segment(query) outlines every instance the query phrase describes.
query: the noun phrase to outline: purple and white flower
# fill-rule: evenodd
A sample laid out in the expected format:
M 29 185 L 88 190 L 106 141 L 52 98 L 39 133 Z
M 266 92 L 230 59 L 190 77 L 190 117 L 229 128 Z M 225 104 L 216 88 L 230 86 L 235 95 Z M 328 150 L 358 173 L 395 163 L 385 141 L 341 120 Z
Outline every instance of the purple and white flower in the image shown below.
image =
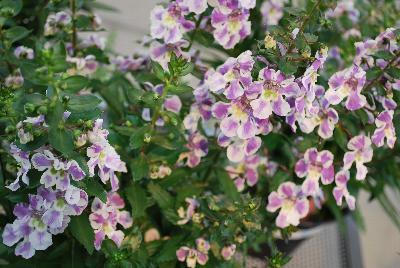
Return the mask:
M 29 179 L 27 175 L 28 172 L 31 168 L 31 164 L 29 158 L 29 152 L 22 151 L 22 150 L 18 148 L 15 144 L 11 144 L 10 147 L 10 153 L 16 161 L 18 166 L 17 171 L 17 176 L 15 180 L 10 185 L 6 186 L 6 187 L 12 191 L 16 191 L 20 188 L 20 184 L 19 183 L 21 179 L 26 185 L 29 185 Z
M 316 148 L 309 148 L 305 153 L 303 158 L 298 161 L 295 166 L 295 172 L 298 177 L 302 178 L 306 178 L 302 185 L 302 190 L 304 194 L 309 195 L 317 195 L 320 189 L 319 184 L 319 178 L 324 185 L 332 183 L 334 179 L 334 170 L 333 161 L 334 157 L 332 153 L 328 150 L 324 150 L 319 152 Z
M 146 59 L 142 57 L 135 57 L 129 56 L 125 57 L 121 56 L 118 56 L 112 60 L 112 62 L 116 67 L 119 70 L 123 72 L 132 71 L 136 71 L 142 68 L 146 61 Z
M 191 268 L 195 268 L 197 263 L 200 265 L 205 265 L 208 261 L 208 252 L 210 248 L 210 243 L 202 238 L 198 238 L 197 240 L 196 238 L 196 248 L 191 248 L 184 246 L 178 249 L 176 252 L 177 259 L 181 262 L 186 262 L 187 267 Z
M 34 140 L 34 137 L 32 133 L 28 131 L 26 131 L 26 126 L 34 127 L 39 128 L 43 127 L 46 128 L 47 126 L 45 122 L 45 118 L 44 115 L 40 115 L 36 117 L 28 117 L 24 120 L 17 123 L 16 128 L 17 126 L 17 133 L 19 140 L 21 144 L 26 144 Z
M 246 156 L 250 156 L 255 154 L 261 146 L 261 138 L 256 136 L 248 139 L 229 138 L 221 133 L 218 137 L 218 144 L 222 147 L 227 147 L 227 156 L 229 160 L 235 163 L 240 162 L 244 160 Z
M 190 43 L 186 40 L 181 40 L 174 43 L 172 43 L 162 44 L 157 41 L 153 41 L 150 45 L 150 58 L 154 61 L 158 62 L 164 69 L 164 70 L 168 70 L 168 64 L 173 53 L 178 57 L 182 57 L 188 61 L 190 61 L 191 55 L 187 52 L 183 52 L 182 48 L 188 48 Z
M 350 174 L 349 170 L 341 170 L 336 174 L 335 181 L 336 185 L 333 190 L 333 195 L 335 199 L 338 206 L 341 206 L 343 198 L 345 199 L 349 209 L 354 210 L 355 208 L 355 197 L 350 194 L 347 188 L 347 182 L 348 182 L 350 178 Z
M 5 79 L 5 83 L 4 81 L 5 86 L 15 89 L 22 87 L 24 83 L 24 77 L 23 77 L 21 72 L 20 69 L 16 69 L 13 73 L 8 75 Z
M 278 25 L 278 24 L 284 13 L 283 10 L 286 0 L 268 0 L 263 2 L 261 7 L 262 21 L 265 26 L 269 26 Z
M 178 210 L 178 214 L 181 219 L 176 223 L 179 225 L 183 225 L 187 223 L 192 219 L 195 214 L 196 211 L 195 211 L 200 205 L 198 201 L 194 198 L 186 198 L 185 200 L 188 205 L 186 210 L 182 207 L 181 206 Z
M 71 15 L 64 11 L 62 11 L 55 14 L 50 14 L 47 18 L 44 28 L 44 35 L 47 36 L 51 36 L 56 34 L 62 30 L 64 30 L 72 21 Z
M 34 53 L 33 49 L 29 48 L 25 46 L 19 46 L 14 50 L 14 54 L 16 58 L 21 59 L 28 59 L 30 60 L 34 58 Z
M 83 58 L 81 57 L 67 57 L 67 62 L 73 63 L 75 66 L 69 70 L 67 71 L 71 74 L 78 74 L 82 75 L 87 76 L 94 73 L 97 69 L 98 65 L 98 63 L 95 56 L 93 55 L 88 55 Z
M 355 163 L 357 172 L 356 177 L 357 180 L 364 180 L 368 172 L 367 167 L 363 164 L 370 162 L 373 156 L 373 150 L 371 146 L 371 139 L 366 136 L 361 134 L 352 138 L 348 143 L 347 146 L 350 151 L 346 152 L 343 160 L 344 164 L 343 169 L 345 170 L 349 170 L 355 161 Z
M 263 157 L 256 155 L 251 155 L 245 157 L 243 161 L 240 162 L 235 165 L 230 165 L 225 168 L 228 174 L 234 182 L 239 193 L 245 189 L 245 184 L 251 187 L 257 184 L 259 176 L 258 171 L 258 167 L 267 164 L 267 159 Z
M 393 123 L 393 117 L 394 111 L 392 110 L 387 110 L 382 112 L 377 116 L 377 117 L 375 121 L 376 129 L 372 137 L 372 142 L 378 147 L 379 147 L 383 146 L 385 142 L 385 138 L 386 138 L 386 142 L 389 148 L 393 148 L 397 138 L 396 137 L 396 132 Z
M 236 251 L 236 246 L 235 244 L 231 244 L 226 246 L 225 246 L 222 248 L 220 253 L 223 259 L 227 261 L 231 260 L 234 255 Z
M 182 153 L 179 157 L 179 161 L 186 159 L 186 165 L 191 168 L 196 167 L 200 162 L 202 157 L 204 157 L 208 152 L 208 142 L 206 138 L 198 132 L 193 132 L 195 133 L 190 134 L 188 138 L 188 142 L 186 146 L 189 151 L 187 152 Z
M 93 201 L 91 208 L 92 213 L 89 216 L 89 220 L 91 225 L 94 230 L 95 236 L 94 247 L 95 245 L 96 250 L 100 250 L 102 242 L 106 237 L 114 241 L 118 248 L 120 247 L 124 238 L 124 234 L 121 230 L 117 230 L 117 224 L 119 224 L 126 229 L 132 226 L 133 221 L 128 211 L 122 210 L 125 206 L 124 200 L 120 197 L 118 193 L 114 192 L 110 192 L 107 196 L 107 202 L 103 203 L 100 199 L 96 197 Z
M 192 12 L 198 15 L 202 13 L 206 10 L 208 6 L 207 4 L 207 0 L 176 0 L 177 3 L 183 8 L 189 9 L 188 10 L 188 12 Z
M 296 226 L 300 223 L 300 219 L 305 217 L 308 213 L 309 209 L 309 202 L 306 197 L 302 192 L 300 187 L 291 182 L 285 182 L 280 185 L 277 191 L 271 192 L 268 197 L 268 204 L 266 208 L 270 212 L 274 212 L 280 209 L 279 215 L 276 219 L 276 225 L 281 228 L 285 228 L 291 225 Z

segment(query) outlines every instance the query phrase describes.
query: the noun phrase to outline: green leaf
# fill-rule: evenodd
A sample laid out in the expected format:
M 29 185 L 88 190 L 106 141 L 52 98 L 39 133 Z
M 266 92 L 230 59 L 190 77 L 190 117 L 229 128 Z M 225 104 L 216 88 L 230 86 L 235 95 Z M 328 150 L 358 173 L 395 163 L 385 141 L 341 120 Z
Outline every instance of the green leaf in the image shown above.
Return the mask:
M 162 189 L 160 185 L 150 182 L 148 186 L 148 189 L 153 198 L 154 198 L 159 206 L 163 209 L 165 209 L 172 208 L 174 204 L 174 201 L 172 197 L 166 190 Z
M 389 75 L 396 79 L 400 79 L 400 68 L 394 67 L 392 67 L 388 69 L 387 72 Z
M 12 11 L 9 15 L 14 16 L 18 15 L 20 12 L 23 6 L 22 0 L 4 0 L 0 1 L 0 9 L 8 8 L 11 12 Z
M 101 99 L 94 95 L 81 95 L 77 96 L 75 95 L 71 95 L 67 105 L 67 110 L 71 112 L 88 112 L 93 110 L 97 108 L 97 106 L 101 103 Z
M 89 219 L 89 215 L 85 214 L 87 213 L 83 213 L 80 215 L 71 217 L 71 221 L 69 225 L 69 228 L 72 234 L 85 248 L 87 250 L 89 254 L 92 254 L 94 250 L 94 232 L 90 225 Z
M 334 132 L 334 138 L 336 142 L 343 151 L 346 151 L 347 149 L 347 137 L 345 132 L 340 128 L 336 128 Z
M 145 177 L 148 176 L 149 172 L 149 166 L 145 157 L 143 156 L 139 156 L 130 162 L 130 167 L 132 176 L 134 180 L 140 180 Z
M 368 70 L 367 69 L 366 76 L 368 80 L 370 80 L 378 78 L 381 74 L 382 72 L 380 68 L 376 67 L 373 67 Z
M 161 80 L 164 80 L 165 76 L 165 72 L 163 68 L 160 64 L 156 62 L 152 62 L 152 69 L 157 78 Z
M 218 181 L 219 181 L 222 191 L 226 193 L 225 194 L 233 200 L 237 201 L 240 199 L 240 195 L 233 181 L 229 176 L 226 171 L 222 170 L 218 170 L 216 173 Z
M 15 26 L 11 28 L 6 30 L 5 32 L 5 36 L 8 40 L 9 38 L 10 43 L 13 43 L 22 39 L 28 36 L 31 31 L 32 30 L 28 30 L 24 27 L 20 26 Z
M 72 93 L 76 93 L 78 92 L 89 85 L 89 81 L 86 77 L 78 75 L 74 75 L 76 76 L 71 76 L 63 80 L 62 81 L 62 88 L 67 91 Z
M 62 153 L 66 155 L 70 154 L 73 150 L 74 146 L 74 140 L 73 136 L 72 131 L 60 128 L 56 126 L 51 126 L 49 130 L 49 143 L 57 150 Z
M 191 62 L 187 62 L 180 72 L 180 76 L 184 76 L 193 72 L 195 64 Z
M 145 138 L 145 134 L 149 132 L 150 128 L 149 126 L 144 126 L 138 129 L 137 129 L 133 135 L 131 135 L 129 145 L 132 149 L 136 149 L 141 147 L 145 142 L 144 140 Z
M 318 36 L 308 33 L 304 33 L 305 40 L 309 43 L 314 43 L 318 41 Z
M 147 199 L 145 190 L 138 184 L 137 183 L 133 183 L 125 189 L 125 194 L 132 208 L 132 214 L 134 218 L 138 218 L 146 216 L 145 215 L 145 211 L 147 207 Z
M 98 198 L 104 203 L 108 202 L 107 201 L 107 194 L 102 185 L 96 180 L 92 178 L 90 179 L 85 180 L 85 184 L 84 189 L 89 195 L 89 196 L 93 196 Z

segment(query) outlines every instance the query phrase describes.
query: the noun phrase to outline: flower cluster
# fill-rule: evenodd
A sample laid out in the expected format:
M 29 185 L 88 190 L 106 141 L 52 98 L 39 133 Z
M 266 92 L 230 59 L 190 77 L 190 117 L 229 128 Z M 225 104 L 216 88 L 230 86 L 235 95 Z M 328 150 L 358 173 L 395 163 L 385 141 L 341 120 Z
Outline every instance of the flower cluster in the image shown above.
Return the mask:
M 187 267 L 191 268 L 195 268 L 197 263 L 200 265 L 205 265 L 208 261 L 208 251 L 210 250 L 210 246 L 209 242 L 202 238 L 198 238 L 197 240 L 196 238 L 196 248 L 191 248 L 184 246 L 180 248 L 176 251 L 177 259 L 181 262 L 186 262 Z

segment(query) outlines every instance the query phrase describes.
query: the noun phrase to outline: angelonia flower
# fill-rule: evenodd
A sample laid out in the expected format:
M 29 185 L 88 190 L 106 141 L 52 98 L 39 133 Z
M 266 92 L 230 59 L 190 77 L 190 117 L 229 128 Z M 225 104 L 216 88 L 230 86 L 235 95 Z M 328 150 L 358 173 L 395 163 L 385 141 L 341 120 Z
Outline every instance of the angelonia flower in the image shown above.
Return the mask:
M 235 186 L 239 192 L 244 190 L 246 184 L 251 187 L 257 184 L 259 176 L 258 171 L 258 167 L 267 164 L 267 159 L 263 157 L 256 155 L 252 155 L 245 157 L 243 161 L 238 163 L 235 165 L 229 165 L 225 168 L 228 174 L 234 182 Z
M 160 240 L 161 237 L 159 231 L 155 228 L 151 228 L 147 230 L 144 235 L 144 241 L 147 243 L 154 241 Z
M 227 1 L 230 5 L 223 8 L 215 7 L 211 15 L 211 24 L 214 28 L 213 35 L 215 39 L 220 45 L 226 49 L 232 49 L 237 44 L 251 34 L 251 23 L 248 19 L 250 14 L 249 9 L 241 8 L 239 5 L 239 1 Z M 224 12 L 226 8 L 231 12 Z
M 339 18 L 344 15 L 348 15 L 347 16 L 354 24 L 358 21 L 360 13 L 359 12 L 354 6 L 354 0 L 341 0 L 343 1 L 339 1 L 334 9 L 330 9 L 326 12 L 325 17 L 328 18 Z
M 146 59 L 142 57 L 135 57 L 129 56 L 125 57 L 121 56 L 118 56 L 110 61 L 114 64 L 119 71 L 124 72 L 132 71 L 136 71 L 142 68 L 146 61 Z
M 208 252 L 210 248 L 210 246 L 209 242 L 202 238 L 198 238 L 197 240 L 196 238 L 196 248 L 191 248 L 184 246 L 178 249 L 176 252 L 177 259 L 181 262 L 186 262 L 187 267 L 191 268 L 195 268 L 197 264 L 201 265 L 205 265 L 208 261 Z
M 64 161 L 54 156 L 52 152 L 48 150 L 44 150 L 43 153 L 37 153 L 33 155 L 31 160 L 33 168 L 39 171 L 44 171 L 41 176 L 40 183 L 44 185 L 47 189 L 55 186 L 56 189 L 66 191 L 71 185 L 70 180 L 79 181 L 83 179 L 86 175 L 75 160 Z
M 22 87 L 24 83 L 24 78 L 22 75 L 21 71 L 19 69 L 15 69 L 13 73 L 8 75 L 5 79 L 5 86 L 8 87 L 15 89 Z
M 286 2 L 286 0 L 268 0 L 263 2 L 261 6 L 262 21 L 265 26 L 269 26 L 278 25 L 278 24 L 284 13 L 283 11 L 284 5 Z
M 309 202 L 306 196 L 302 192 L 300 187 L 291 182 L 284 182 L 279 186 L 277 191 L 271 192 L 268 197 L 268 204 L 266 208 L 268 212 L 274 212 L 280 209 L 280 211 L 276 220 L 276 225 L 281 228 L 285 228 L 291 225 L 296 226 L 300 223 L 300 219 L 304 218 L 308 214 L 309 208 Z
M 83 58 L 81 57 L 73 57 L 67 56 L 67 62 L 73 63 L 75 65 L 74 68 L 68 70 L 68 72 L 72 75 L 78 74 L 81 75 L 85 76 L 89 75 L 93 73 L 97 70 L 98 64 L 98 63 L 95 56 L 93 55 L 88 55 Z
M 373 154 L 373 150 L 371 146 L 371 139 L 363 134 L 351 138 L 346 147 L 351 151 L 346 152 L 343 159 L 344 166 L 343 167 L 344 170 L 349 170 L 354 162 L 357 170 L 356 177 L 357 180 L 364 180 L 368 172 L 367 168 L 364 164 L 372 161 Z
M 378 147 L 380 147 L 384 145 L 386 138 L 386 142 L 389 148 L 393 149 L 397 138 L 396 137 L 396 133 L 395 128 L 393 124 L 393 117 L 394 111 L 392 110 L 387 110 L 380 113 L 375 120 L 376 129 L 372 137 L 372 142 Z
M 200 205 L 198 201 L 194 198 L 186 198 L 185 201 L 187 203 L 187 207 L 186 210 L 182 207 L 181 206 L 178 210 L 178 215 L 181 219 L 176 223 L 179 225 L 183 225 L 187 223 L 191 220 L 192 220 L 195 214 L 196 214 L 196 210 Z
M 250 156 L 255 154 L 261 146 L 261 138 L 257 136 L 246 139 L 230 138 L 220 133 L 217 140 L 219 146 L 223 147 L 227 147 L 227 156 L 229 160 L 235 163 L 240 162 L 244 160 L 246 156 Z
M 347 184 L 350 178 L 350 174 L 349 170 L 342 170 L 337 173 L 335 177 L 335 181 L 336 185 L 333 190 L 333 195 L 335 199 L 338 206 L 341 206 L 343 198 L 344 198 L 349 208 L 349 209 L 354 210 L 355 208 L 355 197 L 350 194 L 347 188 Z
M 151 26 L 151 36 L 156 39 L 163 39 L 165 43 L 175 43 L 179 41 L 183 38 L 183 34 L 196 28 L 194 22 L 190 21 L 185 18 L 186 13 L 184 9 L 176 2 L 172 2 L 165 8 L 159 5 L 155 6 L 151 12 L 150 18 Z
M 65 29 L 72 21 L 71 15 L 64 11 L 60 11 L 62 12 L 58 12 L 55 14 L 50 14 L 47 18 L 44 28 L 44 35 L 47 36 L 51 36 L 56 34 L 60 31 Z
M 92 212 L 89 216 L 89 220 L 91 225 L 94 230 L 95 236 L 94 247 L 95 245 L 96 250 L 100 250 L 102 243 L 106 237 L 114 241 L 118 248 L 120 247 L 124 238 L 124 234 L 121 230 L 117 230 L 117 225 L 119 224 L 126 229 L 132 227 L 133 221 L 128 211 L 122 210 L 125 206 L 124 200 L 120 197 L 118 193 L 114 192 L 107 193 L 107 200 L 104 204 L 100 199 L 96 197 L 93 201 L 91 207 Z
M 160 166 L 155 166 L 151 167 L 150 173 L 149 175 L 151 179 L 162 179 L 170 175 L 172 171 L 171 168 L 165 165 L 158 165 Z
M 334 157 L 332 153 L 328 150 L 324 150 L 319 152 L 316 148 L 309 148 L 305 153 L 303 158 L 298 161 L 295 166 L 295 172 L 298 177 L 302 178 L 306 178 L 302 185 L 302 192 L 307 195 L 317 195 L 319 191 L 319 182 L 320 178 L 324 185 L 332 183 L 334 179 L 334 170 L 333 161 Z
M 236 245 L 235 244 L 231 244 L 226 246 L 225 246 L 222 248 L 220 253 L 223 259 L 227 261 L 231 260 L 235 253 L 236 249 Z
M 347 98 L 345 105 L 348 110 L 352 111 L 357 110 L 363 107 L 367 104 L 366 97 L 360 94 L 365 84 L 366 80 L 366 73 L 360 66 L 353 65 L 353 66 L 341 71 L 335 73 L 329 80 L 329 88 L 326 92 L 325 97 L 330 104 L 335 105 L 339 104 L 343 100 Z
M 153 41 L 150 45 L 150 58 L 154 61 L 158 62 L 164 69 L 164 70 L 168 70 L 168 64 L 173 53 L 178 57 L 182 57 L 188 61 L 190 61 L 191 55 L 187 52 L 185 52 L 181 49 L 189 47 L 190 43 L 186 40 L 181 40 L 174 43 L 172 43 L 162 44 L 157 41 Z
M 208 153 L 208 142 L 207 140 L 203 135 L 198 132 L 193 132 L 195 133 L 190 134 L 188 138 L 188 142 L 186 145 L 188 152 L 184 152 L 180 154 L 179 160 L 181 161 L 185 159 L 186 159 L 186 165 L 191 168 L 196 167 L 200 162 L 202 157 L 206 156 Z
M 47 126 L 44 120 L 45 120 L 44 115 L 40 115 L 36 117 L 28 117 L 24 120 L 17 123 L 16 128 L 17 126 L 17 133 L 19 140 L 21 144 L 26 144 L 29 142 L 34 140 L 34 137 L 32 132 L 32 128 L 42 128 L 40 127 L 46 128 Z
M 18 148 L 15 144 L 10 144 L 10 150 L 9 152 L 13 157 L 16 161 L 18 166 L 17 171 L 17 176 L 15 180 L 10 184 L 11 185 L 5 186 L 12 191 L 15 191 L 20 188 L 20 183 L 19 185 L 20 180 L 27 185 L 29 185 L 29 179 L 27 175 L 28 172 L 31 168 L 31 164 L 29 158 L 29 152 L 22 151 L 22 150 Z
M 101 17 L 97 14 L 93 14 L 93 16 L 91 18 L 91 25 L 94 30 L 99 30 L 102 25 L 102 21 Z
M 2 236 L 4 244 L 10 247 L 16 244 L 15 253 L 17 256 L 21 256 L 26 259 L 30 258 L 35 254 L 36 250 L 45 250 L 52 245 L 52 236 L 64 232 L 70 220 L 70 216 L 80 215 L 86 207 L 88 203 L 88 195 L 82 190 L 71 186 L 65 191 L 47 189 L 43 187 L 38 188 L 36 195 L 29 195 L 29 203 L 22 203 L 18 204 L 14 207 L 13 214 L 18 218 L 11 224 L 7 224 L 4 229 Z
M 95 175 L 95 169 L 97 168 L 97 173 L 101 180 L 105 185 L 110 179 L 112 191 L 117 191 L 119 188 L 119 182 L 115 172 L 127 172 L 126 164 L 120 159 L 120 157 L 113 147 L 107 142 L 108 131 L 102 128 L 103 120 L 101 119 L 97 119 L 92 130 L 88 132 L 87 136 L 91 146 L 87 148 L 87 156 L 90 158 L 88 162 L 89 172 L 89 176 L 92 177 Z
M 207 4 L 207 0 L 176 0 L 177 3 L 179 3 L 179 6 L 185 9 L 186 9 L 190 12 L 192 12 L 198 15 L 202 13 L 206 10 L 208 6 Z
M 106 38 L 98 35 L 96 34 L 91 34 L 85 38 L 79 43 L 79 47 L 83 49 L 86 48 L 94 47 L 100 49 L 100 50 L 104 50 L 106 46 Z
M 29 48 L 25 46 L 17 46 L 19 47 L 15 48 L 14 53 L 15 57 L 19 59 L 28 59 L 30 60 L 34 58 L 34 53 L 33 49 Z

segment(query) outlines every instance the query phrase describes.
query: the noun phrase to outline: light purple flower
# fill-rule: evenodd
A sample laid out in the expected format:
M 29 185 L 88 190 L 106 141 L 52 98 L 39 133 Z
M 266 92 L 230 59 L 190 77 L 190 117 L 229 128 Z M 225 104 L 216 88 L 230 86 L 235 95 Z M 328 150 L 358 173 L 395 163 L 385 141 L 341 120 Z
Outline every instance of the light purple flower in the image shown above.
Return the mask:
M 122 210 L 125 206 L 124 200 L 120 197 L 118 193 L 114 192 L 110 192 L 107 196 L 107 201 L 108 202 L 104 203 L 99 199 L 97 197 L 93 200 L 91 208 L 92 213 L 89 216 L 89 220 L 91 225 L 94 230 L 95 235 L 95 239 L 94 243 L 96 250 L 100 250 L 102 242 L 106 237 L 114 241 L 118 248 L 120 247 L 124 238 L 124 234 L 121 230 L 117 230 L 117 224 L 123 225 L 121 226 L 126 229 L 132 226 L 133 221 L 128 211 Z
M 300 187 L 291 182 L 285 182 L 280 185 L 277 191 L 271 192 L 268 197 L 268 204 L 266 208 L 268 212 L 274 212 L 280 209 L 279 215 L 276 219 L 276 225 L 281 228 L 285 228 L 291 225 L 296 226 L 300 223 L 300 219 L 305 217 L 308 213 L 309 209 L 309 203 L 307 199 L 303 194 Z
M 348 15 L 347 16 L 354 24 L 358 21 L 360 14 L 359 10 L 357 10 L 354 6 L 354 0 L 341 0 L 343 1 L 339 1 L 334 9 L 330 9 L 326 12 L 325 17 L 328 18 L 339 18 L 344 15 Z
M 377 127 L 372 137 L 372 142 L 378 147 L 379 147 L 383 146 L 385 142 L 386 137 L 386 141 L 389 148 L 393 148 L 397 138 L 396 139 L 396 134 L 395 129 L 393 123 L 393 117 L 394 111 L 392 110 L 387 110 L 382 112 L 377 116 L 377 117 L 375 121 L 376 127 Z
M 44 28 L 44 35 L 47 36 L 51 36 L 56 34 L 62 30 L 64 30 L 72 21 L 71 15 L 64 11 L 61 11 L 55 14 L 51 14 L 47 17 L 46 22 Z
M 78 74 L 82 75 L 87 76 L 94 73 L 97 70 L 98 64 L 94 55 L 88 55 L 83 58 L 81 57 L 67 57 L 66 61 L 75 64 L 74 68 L 73 68 L 68 71 L 73 74 Z
M 267 163 L 267 159 L 256 155 L 251 155 L 245 157 L 243 161 L 240 162 L 235 165 L 230 165 L 225 168 L 228 174 L 234 182 L 239 193 L 245 189 L 245 184 L 251 187 L 257 184 L 259 176 L 258 171 L 259 166 L 266 165 Z
M 17 191 L 20 187 L 19 181 L 21 180 L 27 185 L 29 185 L 29 179 L 27 175 L 28 172 L 31 168 L 31 164 L 29 158 L 29 152 L 26 152 L 21 150 L 14 144 L 10 144 L 10 153 L 16 161 L 18 166 L 17 171 L 17 176 L 14 182 L 7 186 L 6 187 L 12 191 Z
M 222 46 L 226 49 L 232 49 L 238 43 L 245 38 L 250 35 L 251 31 L 251 22 L 247 20 L 249 19 L 249 13 L 248 9 L 235 9 L 231 12 L 225 14 L 220 8 L 215 8 L 211 15 L 211 24 L 214 28 L 213 35 L 216 41 Z
M 231 260 L 231 259 L 234 255 L 236 251 L 236 245 L 234 244 L 229 244 L 231 245 L 224 246 L 221 250 L 221 255 L 223 259 L 227 261 Z
M 181 161 L 185 159 L 187 159 L 186 161 L 186 165 L 191 168 L 196 167 L 200 162 L 202 157 L 204 157 L 208 152 L 208 142 L 206 138 L 198 132 L 193 132 L 195 133 L 190 134 L 188 138 L 188 142 L 186 146 L 189 151 L 187 152 L 181 153 L 179 160 Z
M 15 89 L 22 87 L 24 83 L 24 76 L 23 78 L 21 71 L 20 73 L 20 69 L 16 69 L 13 73 L 8 75 L 5 79 L 5 83 L 4 81 L 5 86 Z
M 269 26 L 278 25 L 278 24 L 280 20 L 283 16 L 283 11 L 284 5 L 286 1 L 284 0 L 268 0 L 263 2 L 261 7 L 262 21 L 265 26 Z
M 123 72 L 132 71 L 136 71 L 140 69 L 145 65 L 146 59 L 142 57 L 134 57 L 130 56 L 126 57 L 120 56 L 118 56 L 112 60 L 112 62 L 118 69 L 119 70 Z
M 177 95 L 173 95 L 165 98 L 163 106 L 165 110 L 172 112 L 178 115 L 182 107 L 182 104 L 180 99 Z
M 347 98 L 346 103 L 346 108 L 351 111 L 357 110 L 361 108 L 367 104 L 365 96 L 361 95 L 361 91 L 366 81 L 366 72 L 360 67 L 356 65 L 341 71 L 335 73 L 329 80 L 329 88 L 326 92 L 325 97 L 329 103 L 335 105 L 340 103 L 343 99 Z
M 299 87 L 297 83 L 295 83 L 293 78 L 286 78 L 284 74 L 279 71 L 276 71 L 272 69 L 264 68 L 259 73 L 259 81 L 253 83 L 251 91 L 255 94 L 259 96 L 250 102 L 250 104 L 253 110 L 253 114 L 256 118 L 261 119 L 267 119 L 273 113 L 280 116 L 286 116 L 290 111 L 290 107 L 289 103 L 285 100 L 284 96 L 289 95 L 293 92 L 299 91 Z
M 250 156 L 255 154 L 261 146 L 261 138 L 256 136 L 248 139 L 244 139 L 230 138 L 222 134 L 218 135 L 218 144 L 222 147 L 227 147 L 227 156 L 229 160 L 235 163 L 240 162 L 244 160 L 246 156 Z
M 180 41 L 173 43 L 162 44 L 157 41 L 153 41 L 150 45 L 150 58 L 154 61 L 158 62 L 164 69 L 164 70 L 168 70 L 168 64 L 173 53 L 178 57 L 182 57 L 188 61 L 190 61 L 191 55 L 187 52 L 186 52 L 181 49 L 189 47 L 189 42 L 185 40 L 180 40 Z
M 172 2 L 165 8 L 159 5 L 158 5 L 152 9 L 150 18 L 151 22 L 151 37 L 158 39 L 163 39 L 165 43 L 175 43 L 181 40 L 183 36 L 183 34 L 196 28 L 194 22 L 188 20 L 184 17 L 186 12 L 181 8 L 177 2 Z
M 205 85 L 208 86 L 211 91 L 217 93 L 223 93 L 228 99 L 233 100 L 238 98 L 242 96 L 245 92 L 247 88 L 252 82 L 251 71 L 253 67 L 254 62 L 251 51 L 248 50 L 242 53 L 236 58 L 231 57 L 226 60 L 224 64 L 218 67 L 215 72 L 212 68 L 206 73 L 205 78 Z
M 197 263 L 200 265 L 205 265 L 208 261 L 208 252 L 210 248 L 210 243 L 202 238 L 198 238 L 197 240 L 196 238 L 196 248 L 191 248 L 184 246 L 178 249 L 176 252 L 177 259 L 181 262 L 186 262 L 187 267 L 194 268 L 195 268 Z
M 350 151 L 346 152 L 343 160 L 344 164 L 343 169 L 346 170 L 350 169 L 354 162 L 356 166 L 357 171 L 356 178 L 358 180 L 364 180 L 368 172 L 367 167 L 363 164 L 370 162 L 373 156 L 373 150 L 371 146 L 371 139 L 363 134 L 354 137 L 349 141 L 347 146 Z
M 334 170 L 333 161 L 334 157 L 332 153 L 328 150 L 324 150 L 320 152 L 315 148 L 309 148 L 305 153 L 303 158 L 298 161 L 295 166 L 295 172 L 298 177 L 302 178 L 306 178 L 302 185 L 302 190 L 304 194 L 309 195 L 317 195 L 320 189 L 319 184 L 319 180 L 321 177 L 321 180 L 324 185 L 332 183 L 334 179 Z
M 185 200 L 188 205 L 186 211 L 185 211 L 183 207 L 180 207 L 178 210 L 179 217 L 182 218 L 176 223 L 179 225 L 183 225 L 189 222 L 193 217 L 195 213 L 195 211 L 200 205 L 198 201 L 196 199 L 192 198 L 186 198 Z
M 345 199 L 347 204 L 348 204 L 349 209 L 354 210 L 355 208 L 355 197 L 351 195 L 350 194 L 347 188 L 347 182 L 349 181 L 350 177 L 350 172 L 347 170 L 341 170 L 336 174 L 335 181 L 336 185 L 333 190 L 333 195 L 335 199 L 338 206 L 341 206 L 343 198 Z
M 207 0 L 176 0 L 177 3 L 183 8 L 189 9 L 187 10 L 190 12 L 192 12 L 198 15 L 202 13 L 206 10 L 208 6 L 207 4 Z
M 26 144 L 34 140 L 34 136 L 31 132 L 27 132 L 25 128 L 28 125 L 32 127 L 42 128 L 40 127 L 46 128 L 47 126 L 44 120 L 45 120 L 44 115 L 40 115 L 36 117 L 28 117 L 24 120 L 17 123 L 16 128 L 17 126 L 17 133 L 19 140 L 21 144 Z
M 88 48 L 93 47 L 97 48 L 101 50 L 104 50 L 106 46 L 106 38 L 98 35 L 96 34 L 91 34 L 84 39 L 83 39 L 79 45 L 80 48 Z
M 30 60 L 34 58 L 34 53 L 33 49 L 29 48 L 25 46 L 19 46 L 14 50 L 14 54 L 16 58 L 21 59 L 28 59 Z

